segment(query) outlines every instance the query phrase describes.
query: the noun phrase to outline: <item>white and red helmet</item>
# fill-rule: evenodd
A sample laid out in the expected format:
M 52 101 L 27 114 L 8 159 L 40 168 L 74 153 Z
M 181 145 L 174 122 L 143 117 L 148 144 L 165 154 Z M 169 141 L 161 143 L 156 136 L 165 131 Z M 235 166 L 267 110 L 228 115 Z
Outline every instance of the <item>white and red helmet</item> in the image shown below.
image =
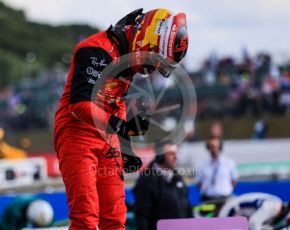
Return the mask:
M 146 61 L 147 55 L 143 54 L 149 51 L 157 54 L 158 60 L 154 60 L 155 64 L 154 64 L 161 74 L 167 77 L 170 75 L 172 70 L 176 68 L 176 64 L 180 62 L 185 55 L 188 47 L 188 35 L 187 30 L 186 15 L 182 13 L 175 14 L 167 9 L 156 9 L 139 16 L 136 20 L 135 30 L 134 31 L 131 46 L 133 65 L 138 68 L 142 68 L 142 66 Z

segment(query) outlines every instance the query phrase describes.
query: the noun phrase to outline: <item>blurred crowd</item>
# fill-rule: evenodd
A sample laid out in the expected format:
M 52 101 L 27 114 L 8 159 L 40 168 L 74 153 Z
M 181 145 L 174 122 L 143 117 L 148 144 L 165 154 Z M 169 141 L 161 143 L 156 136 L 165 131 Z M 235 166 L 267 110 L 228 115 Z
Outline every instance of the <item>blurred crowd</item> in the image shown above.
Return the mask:
M 39 75 L 35 74 L 31 74 L 31 76 L 26 78 L 23 82 L 7 87 L 0 92 L 0 125 L 5 128 L 16 129 L 45 128 L 51 127 L 54 115 L 54 112 L 57 106 L 58 100 L 62 94 L 67 75 L 66 71 L 59 69 L 55 69 L 48 72 L 44 72 Z
M 253 57 L 249 56 L 246 50 L 244 50 L 240 61 L 232 57 L 227 57 L 219 59 L 216 54 L 212 54 L 204 63 L 200 71 L 191 74 L 192 79 L 196 87 L 198 99 L 198 114 L 200 118 L 207 117 L 228 117 L 251 116 L 260 116 L 265 114 L 274 115 L 290 115 L 290 63 L 280 66 L 274 63 L 271 56 L 266 53 L 260 53 Z
M 232 57 L 219 58 L 214 53 L 207 58 L 198 71 L 190 73 L 190 77 L 194 84 L 196 90 L 197 100 L 197 118 L 201 119 L 212 118 L 237 117 L 247 116 L 254 117 L 261 117 L 266 114 L 288 116 L 290 113 L 290 63 L 278 66 L 273 61 L 271 56 L 265 53 L 258 54 L 254 57 L 250 57 L 245 50 L 241 59 L 236 59 Z M 40 74 L 31 73 L 23 82 L 5 88 L 0 91 L 0 122 L 1 126 L 17 129 L 38 128 L 46 128 L 51 126 L 58 99 L 62 93 L 67 74 L 65 70 L 56 68 L 49 71 L 45 71 Z M 160 103 L 164 106 L 182 101 L 182 96 L 179 89 L 172 80 L 159 77 L 153 77 L 149 86 L 147 80 L 142 78 L 135 84 L 149 90 L 151 86 L 155 93 L 160 92 L 163 86 L 166 85 L 167 90 Z M 173 117 L 178 120 L 181 110 L 175 110 L 162 114 L 160 120 L 164 120 L 164 117 Z M 152 98 L 145 96 L 141 101 L 144 108 L 152 106 Z

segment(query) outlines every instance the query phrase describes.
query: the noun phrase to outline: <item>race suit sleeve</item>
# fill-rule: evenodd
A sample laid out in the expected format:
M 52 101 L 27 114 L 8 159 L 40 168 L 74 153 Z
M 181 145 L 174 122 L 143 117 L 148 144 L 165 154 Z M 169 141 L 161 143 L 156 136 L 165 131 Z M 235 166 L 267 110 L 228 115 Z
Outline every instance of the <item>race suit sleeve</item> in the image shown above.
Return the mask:
M 82 121 L 95 127 L 96 126 L 96 122 L 100 124 L 107 124 L 110 116 L 104 111 L 98 107 L 95 103 L 91 101 L 92 94 L 96 81 L 101 78 L 102 72 L 105 68 L 112 60 L 111 56 L 107 52 L 101 48 L 93 47 L 86 47 L 84 48 L 80 48 L 76 53 L 74 61 L 75 61 L 75 66 L 72 79 L 70 100 L 70 104 L 69 108 L 71 113 L 78 119 Z

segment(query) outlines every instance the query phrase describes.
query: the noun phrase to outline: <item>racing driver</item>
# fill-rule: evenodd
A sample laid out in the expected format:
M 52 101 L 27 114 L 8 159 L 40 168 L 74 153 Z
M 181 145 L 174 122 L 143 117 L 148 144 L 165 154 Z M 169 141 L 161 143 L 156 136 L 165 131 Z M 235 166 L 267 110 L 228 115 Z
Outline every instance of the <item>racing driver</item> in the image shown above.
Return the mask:
M 142 135 L 148 130 L 150 119 L 144 113 L 137 114 L 131 119 L 126 120 L 126 106 L 124 98 L 135 73 L 149 74 L 156 70 L 166 77 L 170 76 L 176 65 L 185 55 L 188 47 L 188 38 L 185 13 L 176 14 L 166 9 L 157 9 L 144 13 L 142 8 L 132 12 L 123 18 L 114 26 L 110 26 L 107 30 L 95 34 L 78 44 L 75 48 L 66 84 L 55 116 L 54 133 L 54 142 L 60 169 L 65 186 L 69 208 L 70 230 L 91 229 L 111 230 L 116 229 L 125 229 L 126 213 L 123 172 L 137 171 L 142 165 L 141 160 L 131 151 L 130 144 L 124 145 L 127 151 L 123 151 L 121 140 L 130 140 L 130 136 Z M 106 67 L 113 66 L 117 71 L 121 56 L 128 56 L 128 67 L 120 73 L 109 77 L 105 76 Z M 151 53 L 157 55 L 151 65 L 145 63 Z M 95 85 L 99 86 L 95 92 Z

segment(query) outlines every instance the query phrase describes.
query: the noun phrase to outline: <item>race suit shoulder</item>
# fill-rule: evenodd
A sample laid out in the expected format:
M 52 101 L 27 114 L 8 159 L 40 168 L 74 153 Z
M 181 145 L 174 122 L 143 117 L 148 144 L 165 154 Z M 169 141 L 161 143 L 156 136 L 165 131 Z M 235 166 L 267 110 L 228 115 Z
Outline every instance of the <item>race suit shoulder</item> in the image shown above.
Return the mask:
M 75 48 L 71 65 L 63 95 L 60 101 L 59 107 L 55 119 L 56 123 L 68 123 L 66 122 L 77 118 L 85 123 L 95 127 L 95 121 L 105 124 L 108 122 L 108 114 L 116 113 L 118 117 L 125 119 L 126 114 L 125 107 L 125 103 L 120 101 L 121 96 L 126 93 L 129 84 L 116 79 L 107 80 L 102 79 L 104 83 L 102 87 L 98 90 L 101 92 L 97 95 L 92 95 L 95 84 L 102 76 L 102 71 L 114 60 L 118 59 L 120 55 L 118 50 L 110 39 L 105 31 L 103 31 L 92 36 L 78 44 Z M 102 103 L 104 108 L 100 109 L 92 100 L 95 96 L 102 99 Z M 113 80 L 115 84 L 111 84 Z M 112 85 L 115 88 L 112 90 Z
M 101 78 L 103 69 L 112 61 L 111 56 L 103 49 L 99 47 L 83 47 L 76 51 L 75 60 L 76 64 L 74 70 L 72 78 L 71 90 L 70 95 L 70 99 L 69 103 L 72 104 L 82 101 L 90 101 L 92 96 L 92 92 L 95 84 L 97 80 Z

